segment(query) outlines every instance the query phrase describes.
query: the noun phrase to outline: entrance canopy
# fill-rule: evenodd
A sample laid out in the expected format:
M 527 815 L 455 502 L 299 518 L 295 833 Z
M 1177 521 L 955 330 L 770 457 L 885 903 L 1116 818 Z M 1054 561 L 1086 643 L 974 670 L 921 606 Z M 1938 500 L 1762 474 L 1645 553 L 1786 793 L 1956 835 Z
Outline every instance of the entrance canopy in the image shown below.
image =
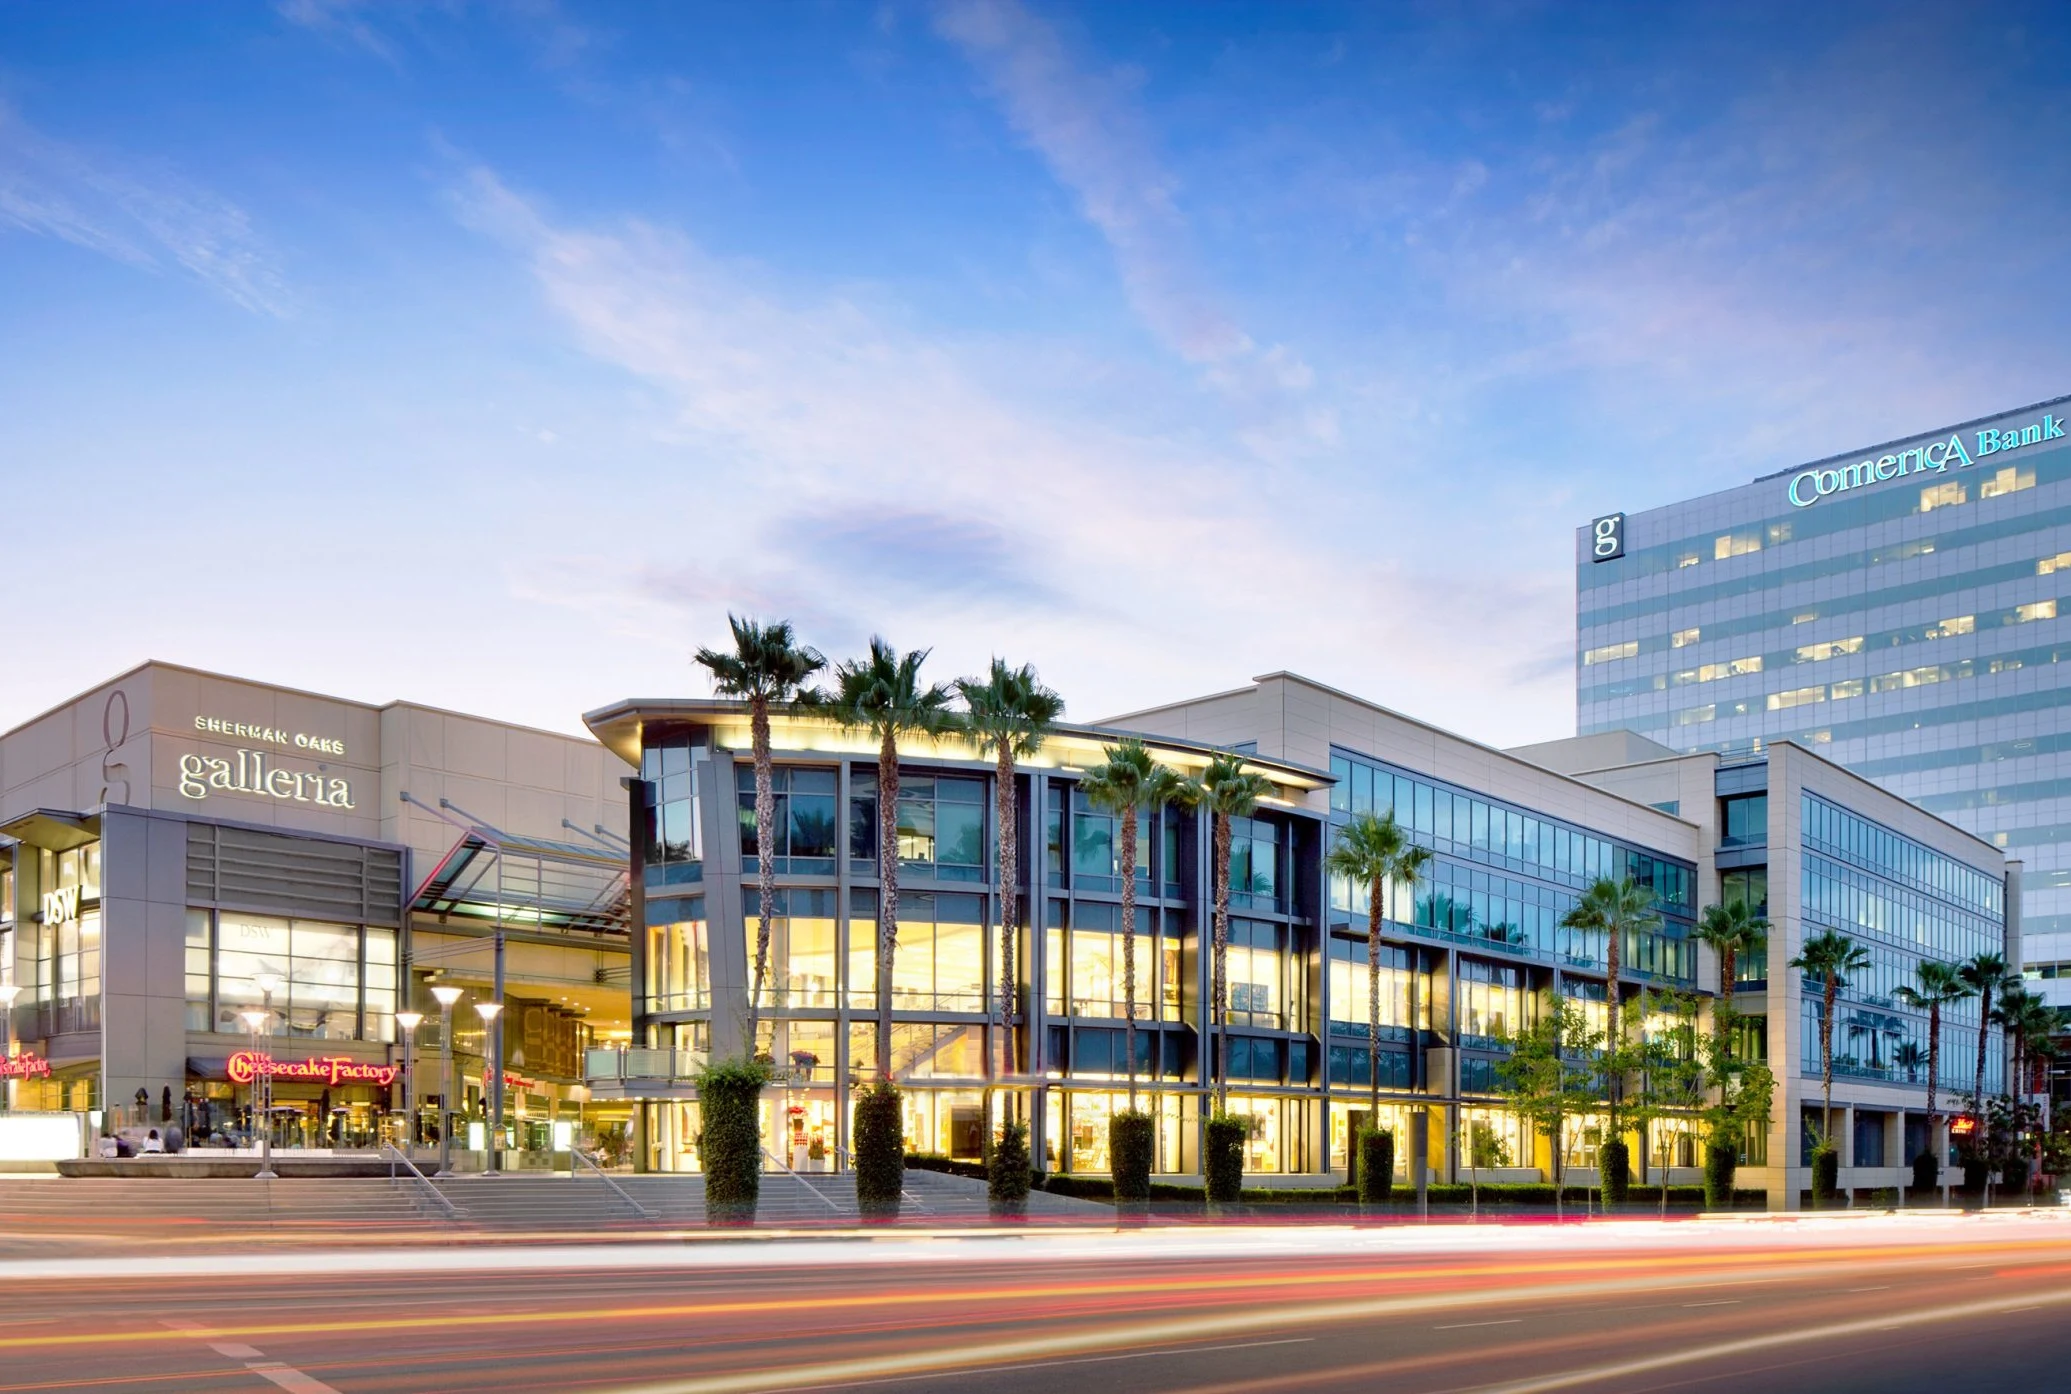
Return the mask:
M 627 939 L 630 925 L 629 853 L 600 839 L 591 846 L 512 834 L 466 816 L 442 799 L 436 814 L 462 831 L 460 837 L 418 888 L 412 902 L 412 912 L 450 922 L 457 919 L 487 928 Z M 404 799 L 429 809 L 405 793 Z

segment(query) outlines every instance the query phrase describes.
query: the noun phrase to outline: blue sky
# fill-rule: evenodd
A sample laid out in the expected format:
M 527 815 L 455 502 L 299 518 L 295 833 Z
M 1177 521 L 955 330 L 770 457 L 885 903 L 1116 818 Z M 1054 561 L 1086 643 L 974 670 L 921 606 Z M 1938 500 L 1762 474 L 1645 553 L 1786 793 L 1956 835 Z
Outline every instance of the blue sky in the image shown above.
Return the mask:
M 1085 720 L 1291 668 L 1500 744 L 1572 731 L 1572 527 L 1599 512 L 1647 507 L 1867 442 L 2071 391 L 2071 19 L 2060 5 L 1662 6 L 933 3 L 605 6 L 285 0 L 274 6 L 0 4 L 0 470 L 8 492 L 17 662 L 0 673 L 0 726 L 152 656 L 373 700 L 404 697 L 560 728 L 615 697 L 703 691 L 687 651 L 721 636 L 727 610 L 786 616 L 837 656 L 879 630 L 953 677 L 997 653 L 1036 664 Z

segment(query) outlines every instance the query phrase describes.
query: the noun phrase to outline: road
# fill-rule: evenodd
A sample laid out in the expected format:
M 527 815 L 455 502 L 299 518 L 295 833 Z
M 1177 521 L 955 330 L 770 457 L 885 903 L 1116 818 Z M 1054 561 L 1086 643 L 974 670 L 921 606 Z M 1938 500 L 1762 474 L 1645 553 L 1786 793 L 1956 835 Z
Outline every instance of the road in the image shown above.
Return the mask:
M 1368 1389 L 1526 1394 L 1539 1390 L 2016 1391 L 2071 1388 L 2071 1215 L 1861 1217 L 1775 1222 L 1053 1232 L 614 1245 L 438 1246 L 0 1261 L 7 1316 L 0 1324 L 0 1391 L 95 1389 L 373 1394 L 377 1391 L 610 1391 L 614 1394 L 728 1394 L 799 1389 L 1252 1393 Z

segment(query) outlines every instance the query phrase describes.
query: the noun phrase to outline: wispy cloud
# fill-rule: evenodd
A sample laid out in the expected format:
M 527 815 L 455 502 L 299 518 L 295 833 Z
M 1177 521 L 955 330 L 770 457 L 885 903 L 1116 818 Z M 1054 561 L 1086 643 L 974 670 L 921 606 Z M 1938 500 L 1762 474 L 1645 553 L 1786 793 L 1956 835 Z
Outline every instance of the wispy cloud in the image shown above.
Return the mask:
M 1076 59 L 1054 27 L 1014 0 L 951 0 L 937 11 L 937 30 L 967 55 L 1014 128 L 1062 184 L 1076 195 L 1083 213 L 1109 244 L 1129 304 L 1146 327 L 1184 360 L 1205 367 L 1209 381 L 1232 397 L 1255 400 L 1307 391 L 1315 375 L 1294 351 L 1281 344 L 1262 349 L 1220 305 L 1198 269 L 1190 226 L 1178 203 L 1178 181 L 1161 163 L 1127 75 L 1093 70 Z M 1326 437 L 1332 429 L 1327 417 L 1311 415 L 1305 424 Z
M 135 267 L 156 270 L 170 262 L 246 310 L 269 315 L 286 315 L 292 302 L 273 258 L 242 208 L 166 169 L 88 151 L 41 134 L 4 105 L 0 105 L 0 224 L 59 239 Z
M 400 56 L 396 46 L 369 23 L 367 12 L 374 7 L 362 0 L 277 0 L 275 10 L 287 21 L 339 44 L 359 48 L 393 66 L 400 66 Z

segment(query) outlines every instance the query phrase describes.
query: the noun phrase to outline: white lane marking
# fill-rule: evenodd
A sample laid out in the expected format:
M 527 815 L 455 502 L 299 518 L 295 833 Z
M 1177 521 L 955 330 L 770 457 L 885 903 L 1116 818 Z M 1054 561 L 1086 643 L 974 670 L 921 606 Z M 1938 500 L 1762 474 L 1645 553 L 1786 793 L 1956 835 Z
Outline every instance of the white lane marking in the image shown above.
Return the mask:
M 292 1394 L 341 1394 L 333 1387 L 282 1362 L 248 1362 L 246 1368 Z
M 1707 1307 L 1722 1305 L 1740 1305 L 1740 1299 L 1720 1299 L 1707 1301 L 1681 1304 L 1685 1309 Z
M 1874 1285 L 1870 1286 L 1857 1287 L 1846 1289 L 1846 1291 L 1853 1293 L 1880 1291 L 1889 1290 L 1891 1285 Z
M 1518 1318 L 1438 1325 L 1433 1326 L 1432 1330 L 1452 1330 L 1508 1324 L 1518 1324 L 1524 1319 Z
M 231 1342 L 210 1343 L 210 1349 L 218 1354 L 231 1359 L 246 1361 L 263 1358 L 259 1350 L 247 1344 Z

